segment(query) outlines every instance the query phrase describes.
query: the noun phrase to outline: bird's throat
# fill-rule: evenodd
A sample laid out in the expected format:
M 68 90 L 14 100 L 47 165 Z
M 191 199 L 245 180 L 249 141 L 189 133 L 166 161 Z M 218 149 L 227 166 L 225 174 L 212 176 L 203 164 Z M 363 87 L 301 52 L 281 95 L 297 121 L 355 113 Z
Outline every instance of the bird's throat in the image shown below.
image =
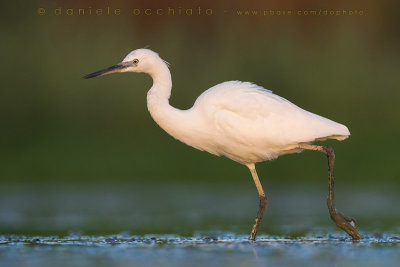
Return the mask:
M 156 69 L 150 74 L 153 80 L 153 85 L 147 94 L 147 106 L 150 113 L 155 122 L 170 135 L 178 139 L 179 131 L 185 131 L 186 117 L 187 119 L 186 112 L 173 107 L 169 103 L 169 99 L 171 94 L 172 84 L 170 71 L 165 63 Z

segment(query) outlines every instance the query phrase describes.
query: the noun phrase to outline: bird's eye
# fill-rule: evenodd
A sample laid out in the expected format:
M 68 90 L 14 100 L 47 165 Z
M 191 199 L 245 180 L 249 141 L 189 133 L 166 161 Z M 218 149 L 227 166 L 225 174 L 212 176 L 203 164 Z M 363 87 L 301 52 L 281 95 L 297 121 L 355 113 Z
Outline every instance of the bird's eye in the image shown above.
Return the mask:
M 132 62 L 136 65 L 138 64 L 139 60 L 138 59 L 134 59 Z

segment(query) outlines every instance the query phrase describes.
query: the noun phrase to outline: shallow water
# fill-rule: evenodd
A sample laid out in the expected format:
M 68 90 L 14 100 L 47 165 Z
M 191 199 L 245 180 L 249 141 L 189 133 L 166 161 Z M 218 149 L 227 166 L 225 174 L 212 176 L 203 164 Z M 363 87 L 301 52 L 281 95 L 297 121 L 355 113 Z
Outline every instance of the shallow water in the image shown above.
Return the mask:
M 183 237 L 175 235 L 157 235 L 137 236 L 123 235 L 101 236 L 68 236 L 61 238 L 56 236 L 46 237 L 4 236 L 0 237 L 0 257 L 4 266 L 107 266 L 201 266 L 264 266 L 268 264 L 275 266 L 279 264 L 298 266 L 398 266 L 400 259 L 400 236 L 386 235 L 380 237 L 368 236 L 358 242 L 352 242 L 346 238 L 331 236 L 308 236 L 292 239 L 284 238 L 277 236 L 260 236 L 257 242 L 249 242 L 246 236 L 239 236 L 227 233 L 222 233 L 218 235 L 206 236 Z
M 339 190 L 337 196 L 337 207 L 344 213 L 356 218 L 360 232 L 364 238 L 358 242 L 354 242 L 344 233 L 338 230 L 330 220 L 325 204 L 325 188 L 280 187 L 272 186 L 268 187 L 269 206 L 262 222 L 257 242 L 249 242 L 248 238 L 257 208 L 257 196 L 254 187 L 224 187 L 204 184 L 183 186 L 174 184 L 154 185 L 117 185 L 101 184 L 80 186 L 79 185 L 3 185 L 0 197 L 0 266 L 186 266 L 259 266 L 284 264 L 290 266 L 397 266 L 400 261 L 400 217 L 399 196 L 394 189 L 371 188 Z

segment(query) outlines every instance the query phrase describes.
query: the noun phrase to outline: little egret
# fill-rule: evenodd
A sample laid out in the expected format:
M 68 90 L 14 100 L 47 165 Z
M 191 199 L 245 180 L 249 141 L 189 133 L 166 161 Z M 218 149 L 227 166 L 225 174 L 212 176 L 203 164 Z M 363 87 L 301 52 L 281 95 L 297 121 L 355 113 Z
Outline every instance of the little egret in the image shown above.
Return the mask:
M 259 225 L 267 205 L 267 200 L 255 168 L 255 163 L 274 159 L 281 155 L 309 150 L 319 151 L 325 153 L 328 159 L 329 189 L 327 204 L 331 219 L 355 240 L 362 238 L 356 229 L 355 220 L 336 211 L 334 201 L 334 181 L 333 170 L 335 157 L 333 149 L 325 146 L 313 145 L 312 142 L 330 139 L 345 140 L 350 134 L 346 126 L 302 109 L 285 99 L 255 84 L 248 82 L 232 81 L 224 82 L 208 89 L 198 97 L 192 108 L 185 110 L 180 110 L 171 106 L 169 102 L 172 86 L 171 76 L 168 63 L 162 59 L 154 51 L 147 49 L 137 49 L 128 54 L 122 62 L 113 66 L 84 76 L 86 79 L 117 72 L 141 72 L 149 74 L 153 80 L 153 84 L 147 94 L 147 106 L 152 117 L 158 125 L 173 137 L 188 145 L 200 150 L 219 156 L 225 156 L 248 167 L 254 180 L 260 200 L 257 216 L 249 240 L 255 240 Z

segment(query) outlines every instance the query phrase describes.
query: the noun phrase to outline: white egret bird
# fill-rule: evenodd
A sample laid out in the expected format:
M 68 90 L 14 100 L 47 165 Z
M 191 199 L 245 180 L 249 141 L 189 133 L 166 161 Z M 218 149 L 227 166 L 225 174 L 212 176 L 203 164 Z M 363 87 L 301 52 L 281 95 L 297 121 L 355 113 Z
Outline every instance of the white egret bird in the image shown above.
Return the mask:
M 248 167 L 254 180 L 260 199 L 258 213 L 249 240 L 255 240 L 259 224 L 267 205 L 267 199 L 260 182 L 255 167 L 255 163 L 273 159 L 281 155 L 300 152 L 304 150 L 313 150 L 325 153 L 328 159 L 329 185 L 329 191 L 327 203 L 331 219 L 355 240 L 361 238 L 356 228 L 354 219 L 348 217 L 336 211 L 334 203 L 334 181 L 333 170 L 335 157 L 333 149 L 325 146 L 313 145 L 312 142 L 329 139 L 345 140 L 350 134 L 346 126 L 307 111 L 302 109 L 285 99 L 262 87 L 249 82 L 231 81 L 221 83 L 207 90 L 199 96 L 192 108 L 185 110 L 180 110 L 171 106 L 169 102 L 172 85 L 171 76 L 167 62 L 160 58 L 158 54 L 148 49 L 137 49 L 128 54 L 122 62 L 111 67 L 84 76 L 86 79 L 117 72 L 141 72 L 149 74 L 153 80 L 153 84 L 147 95 L 147 104 L 149 112 L 158 125 L 173 137 L 190 146 L 218 156 L 225 156 Z

